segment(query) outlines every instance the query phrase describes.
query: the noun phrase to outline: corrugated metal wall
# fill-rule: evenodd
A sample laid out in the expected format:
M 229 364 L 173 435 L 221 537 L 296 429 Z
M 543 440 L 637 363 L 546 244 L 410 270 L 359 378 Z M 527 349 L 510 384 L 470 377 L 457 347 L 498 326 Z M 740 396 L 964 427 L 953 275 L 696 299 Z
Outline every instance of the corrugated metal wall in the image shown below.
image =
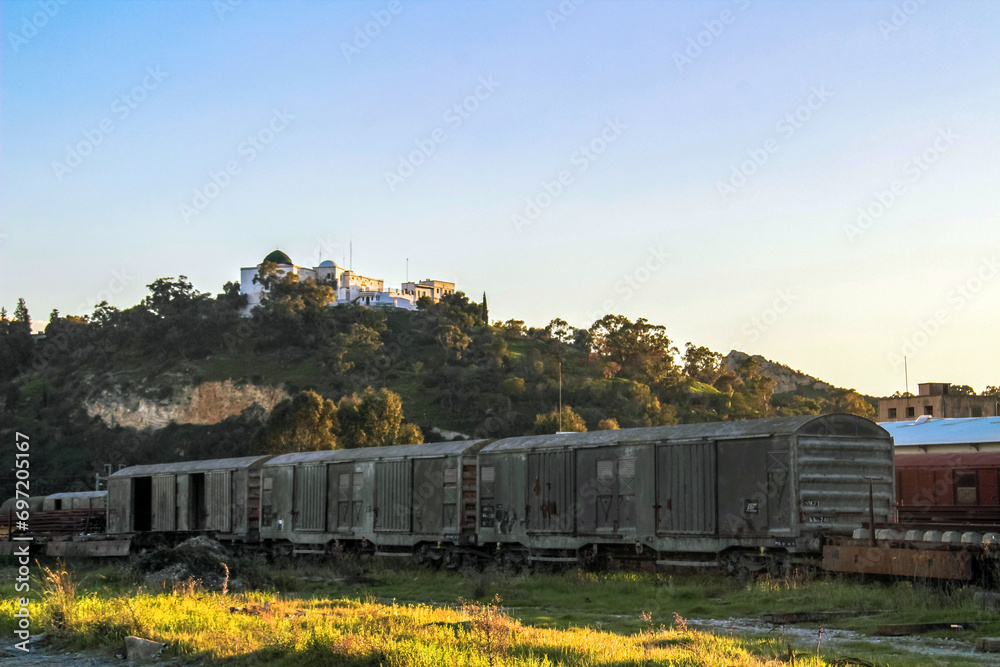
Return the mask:
M 441 532 L 443 525 L 443 505 L 444 471 L 445 460 L 441 459 L 417 459 L 413 461 L 414 481 L 414 486 L 412 499 L 414 532 L 419 533 L 432 533 Z
M 717 513 L 715 477 L 716 469 L 716 451 L 714 441 L 687 444 L 663 445 L 657 447 L 657 473 L 658 532 L 690 534 L 715 534 Z
M 411 487 L 410 460 L 401 461 L 380 461 L 375 464 L 376 480 L 376 502 L 375 506 L 376 518 L 375 529 L 382 532 L 399 531 L 406 531 L 410 530 L 411 505 Z
M 176 487 L 175 474 L 155 475 L 152 480 L 152 531 L 171 532 L 176 530 Z
M 107 532 L 112 534 L 131 532 L 131 514 L 130 510 L 131 502 L 131 478 L 114 478 L 109 480 L 108 487 Z
M 873 484 L 875 517 L 877 523 L 891 521 L 894 503 L 893 454 L 891 440 L 860 441 L 856 439 L 811 437 L 800 436 L 798 440 L 798 487 L 799 509 L 805 527 L 828 528 L 848 530 L 868 521 L 869 501 L 869 477 L 876 478 Z
M 575 529 L 573 451 L 547 451 L 528 454 L 528 485 L 527 494 L 529 509 L 527 529 L 529 533 L 552 533 L 571 532 Z
M 326 465 L 308 465 L 295 468 L 294 478 L 294 504 L 293 513 L 295 529 L 305 531 L 318 531 L 323 530 L 326 513 L 325 503 L 326 499 Z
M 207 518 L 206 530 L 214 530 L 224 532 L 231 532 L 231 497 L 230 472 L 225 470 L 220 472 L 210 472 L 205 474 L 205 491 Z

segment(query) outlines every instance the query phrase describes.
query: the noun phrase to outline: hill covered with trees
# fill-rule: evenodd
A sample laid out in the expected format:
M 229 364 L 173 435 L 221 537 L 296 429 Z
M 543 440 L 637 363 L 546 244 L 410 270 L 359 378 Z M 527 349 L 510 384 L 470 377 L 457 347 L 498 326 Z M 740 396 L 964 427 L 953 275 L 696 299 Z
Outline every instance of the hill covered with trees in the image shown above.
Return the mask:
M 266 264 L 260 280 L 269 288 L 261 306 L 245 319 L 240 314 L 246 302 L 236 283 L 227 283 L 217 296 L 197 291 L 185 277 L 156 279 L 144 301 L 122 311 L 103 302 L 88 316 L 51 314 L 43 336 L 32 336 L 27 304 L 20 300 L 11 320 L 5 310 L 0 317 L 0 430 L 27 434 L 31 438 L 33 493 L 93 488 L 94 474 L 121 465 L 302 450 L 412 443 L 456 437 L 492 438 L 562 430 L 607 429 L 838 411 L 874 416 L 871 402 L 852 390 L 774 394 L 775 381 L 760 373 L 760 365 L 753 357 L 728 370 L 722 354 L 687 342 L 682 352 L 663 326 L 610 314 L 582 329 L 556 318 L 543 328 L 527 328 L 522 321 L 489 322 L 486 299 L 477 304 L 458 292 L 435 303 L 423 298 L 417 311 L 379 310 L 353 305 L 333 306 L 333 286 L 279 274 Z M 277 390 L 273 406 L 258 402 L 217 414 L 217 421 L 148 423 L 109 419 L 99 406 L 127 396 L 139 418 L 147 406 L 168 405 L 193 388 L 210 386 Z

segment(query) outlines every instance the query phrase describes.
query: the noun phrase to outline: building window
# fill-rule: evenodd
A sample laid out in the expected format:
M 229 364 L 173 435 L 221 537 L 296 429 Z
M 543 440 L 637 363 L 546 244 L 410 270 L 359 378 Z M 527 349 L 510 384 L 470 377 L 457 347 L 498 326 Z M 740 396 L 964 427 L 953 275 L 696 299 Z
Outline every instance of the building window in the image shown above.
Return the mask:
M 912 407 L 906 407 L 906 417 L 914 417 L 915 415 L 915 408 L 911 406 Z
M 983 416 L 982 406 L 971 406 L 971 416 L 974 418 L 978 418 Z
M 923 409 L 923 414 L 925 415 L 932 416 L 933 414 L 933 406 L 929 405 L 925 405 Z
M 895 408 L 889 408 L 888 411 L 888 415 L 887 415 L 889 419 L 895 419 L 897 416 L 897 409 Z

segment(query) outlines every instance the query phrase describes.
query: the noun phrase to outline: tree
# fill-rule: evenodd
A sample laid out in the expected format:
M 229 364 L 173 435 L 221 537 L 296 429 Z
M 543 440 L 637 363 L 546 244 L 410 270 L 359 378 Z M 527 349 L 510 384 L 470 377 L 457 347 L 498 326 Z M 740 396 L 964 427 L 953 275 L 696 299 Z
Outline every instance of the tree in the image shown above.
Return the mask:
M 985 390 L 979 395 L 984 396 L 991 396 L 1000 397 L 1000 386 L 990 385 L 985 388 Z
M 19 298 L 13 314 L 13 322 L 20 323 L 27 326 L 28 331 L 30 332 L 31 320 L 24 298 Z
M 292 452 L 319 451 L 337 448 L 339 424 L 337 416 L 337 407 L 332 400 L 326 399 L 312 391 L 304 391 L 291 398 L 281 402 L 274 408 L 264 424 L 254 436 L 255 449 L 261 453 L 278 454 Z
M 847 389 L 839 388 L 831 391 L 830 400 L 830 411 L 837 413 L 845 413 L 860 416 L 869 419 L 873 419 L 876 415 L 876 411 L 874 407 L 864 400 L 864 398 L 853 389 Z
M 640 377 L 655 382 L 673 374 L 676 370 L 673 357 L 678 351 L 667 336 L 665 326 L 651 324 L 643 317 L 634 322 L 623 316 L 609 314 L 594 323 L 590 328 L 593 348 L 602 358 L 619 363 L 624 372 L 633 377 Z
M 619 425 L 617 420 L 613 418 L 607 418 L 600 420 L 597 426 L 597 430 L 619 430 Z
M 949 394 L 959 395 L 964 396 L 975 396 L 976 394 L 974 390 L 971 386 L 967 385 L 954 385 L 949 388 Z
M 684 374 L 691 378 L 707 384 L 712 384 L 725 372 L 725 359 L 723 355 L 715 352 L 704 346 L 694 346 L 690 341 L 685 344 L 684 363 Z
M 377 390 L 368 386 L 359 397 L 357 393 L 341 398 L 337 405 L 340 424 L 341 442 L 345 448 L 373 447 L 400 444 L 419 444 L 423 442 L 422 433 L 414 425 L 403 425 L 402 403 L 399 395 L 385 388 Z
M 481 318 L 484 324 L 484 325 L 488 326 L 489 322 L 487 298 L 485 291 L 484 290 L 483 297 L 481 307 Z
M 567 405 L 562 408 L 561 421 L 559 410 L 554 410 L 548 413 L 536 415 L 535 422 L 535 433 L 540 434 L 553 434 L 559 431 L 568 432 L 583 432 L 587 431 L 586 425 L 584 419 L 579 415 L 573 411 L 571 407 Z

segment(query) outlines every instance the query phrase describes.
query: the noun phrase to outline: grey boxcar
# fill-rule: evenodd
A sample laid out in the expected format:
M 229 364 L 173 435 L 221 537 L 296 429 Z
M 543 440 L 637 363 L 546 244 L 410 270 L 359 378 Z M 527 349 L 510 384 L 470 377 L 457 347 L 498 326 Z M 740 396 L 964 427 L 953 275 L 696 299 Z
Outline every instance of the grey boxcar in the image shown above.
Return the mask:
M 596 556 L 638 557 L 666 565 L 717 565 L 721 559 L 733 567 L 756 569 L 795 562 L 795 556 L 820 553 L 820 533 L 849 533 L 868 519 L 870 481 L 876 522 L 889 522 L 893 511 L 892 439 L 886 431 L 870 421 L 850 415 L 826 415 L 698 424 L 514 438 L 493 442 L 479 453 L 479 539 L 514 560 L 574 562 Z
M 487 441 L 463 441 L 455 442 L 285 454 L 269 460 L 262 468 L 261 537 L 296 553 L 319 552 L 338 542 L 361 544 L 383 555 L 408 555 L 419 549 L 420 554 L 432 558 L 440 557 L 448 547 L 475 544 L 476 516 L 476 454 Z
M 45 497 L 42 508 L 46 511 L 69 509 L 105 509 L 107 502 L 107 491 L 89 491 L 85 492 L 57 493 Z
M 108 478 L 108 496 L 107 532 L 111 534 L 209 532 L 226 539 L 257 540 L 259 526 L 260 468 L 270 456 L 255 456 L 229 459 L 135 466 L 119 470 Z

